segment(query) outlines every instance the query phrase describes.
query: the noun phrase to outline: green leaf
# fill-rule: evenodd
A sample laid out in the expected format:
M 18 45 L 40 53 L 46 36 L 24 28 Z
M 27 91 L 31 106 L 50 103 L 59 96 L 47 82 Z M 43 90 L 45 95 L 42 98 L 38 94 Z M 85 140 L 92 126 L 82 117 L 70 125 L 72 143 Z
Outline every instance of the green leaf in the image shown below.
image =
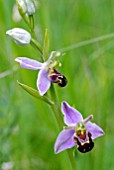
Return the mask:
M 21 83 L 18 81 L 16 82 L 26 91 L 31 95 L 39 99 L 44 101 L 49 104 L 52 105 L 55 103 L 47 97 L 45 96 L 40 96 L 40 95 L 37 90 L 31 87 Z
M 43 53 L 44 61 L 48 59 L 49 49 L 49 33 L 47 29 L 45 31 L 44 41 L 43 46 Z

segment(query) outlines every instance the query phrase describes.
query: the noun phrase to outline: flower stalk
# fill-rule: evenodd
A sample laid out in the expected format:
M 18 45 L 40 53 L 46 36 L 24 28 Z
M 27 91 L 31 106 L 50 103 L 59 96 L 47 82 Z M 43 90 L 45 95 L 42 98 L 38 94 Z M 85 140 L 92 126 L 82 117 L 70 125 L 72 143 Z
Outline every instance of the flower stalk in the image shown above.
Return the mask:
M 52 109 L 54 113 L 58 124 L 60 129 L 63 127 L 63 123 L 62 119 L 61 112 L 59 109 L 59 107 L 56 94 L 55 92 L 54 85 L 52 84 L 50 89 L 51 97 L 51 98 L 54 103 L 53 107 L 52 105 L 51 108 Z
M 54 113 L 55 116 L 60 130 L 63 128 L 63 122 L 60 109 L 59 108 L 57 97 L 54 87 L 54 86 L 52 83 L 50 90 L 52 102 L 53 100 L 54 104 L 55 105 L 51 105 L 51 108 Z M 69 150 L 67 150 L 68 158 L 69 158 L 72 169 L 72 170 L 76 170 L 76 162 L 74 158 L 73 159 L 73 155 L 71 151 Z
M 37 49 L 40 54 L 42 62 L 44 61 L 43 58 L 43 53 L 41 47 L 41 46 L 38 42 L 38 41 L 32 38 L 31 39 L 30 45 L 31 44 L 33 48 Z
M 51 100 L 52 100 L 54 104 L 50 106 L 52 107 L 51 108 L 57 121 L 59 128 L 60 129 L 64 128 L 63 127 L 63 122 L 60 109 L 59 108 L 58 101 L 54 86 L 55 85 L 51 84 L 50 91 L 51 96 Z M 44 50 L 42 53 L 41 47 L 40 49 L 39 45 L 36 40 L 32 39 L 31 41 L 31 45 L 37 49 L 40 53 L 41 55 L 42 61 L 45 61 L 45 56 L 46 58 L 48 57 L 43 55 L 45 55 Z M 76 170 L 76 162 L 74 158 L 73 157 L 73 153 L 72 155 L 71 151 L 67 151 L 69 159 L 71 164 L 72 170 Z M 56 52 L 52 52 L 49 58 L 50 62 L 54 57 L 59 56 L 60 56 L 61 53 L 58 51 L 54 51 Z M 44 41 L 48 41 L 50 40 L 46 40 Z M 46 95 L 47 97 L 47 94 Z
M 33 15 L 30 15 L 29 17 L 30 21 L 30 25 L 31 31 L 31 33 L 33 29 L 34 31 L 34 19 Z

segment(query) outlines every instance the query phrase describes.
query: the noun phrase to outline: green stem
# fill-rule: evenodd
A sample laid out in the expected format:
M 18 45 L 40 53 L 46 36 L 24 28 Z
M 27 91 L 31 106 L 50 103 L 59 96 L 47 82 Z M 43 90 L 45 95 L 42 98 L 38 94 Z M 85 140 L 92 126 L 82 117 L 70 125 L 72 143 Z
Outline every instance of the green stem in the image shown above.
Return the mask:
M 33 15 L 29 15 L 30 22 L 30 26 L 31 32 L 35 33 L 34 32 L 34 20 Z
M 73 156 L 72 150 L 67 150 L 67 153 L 71 164 L 72 170 L 76 170 L 76 161 Z
M 30 22 L 29 27 L 31 31 L 32 38 L 35 40 L 37 40 L 37 39 L 34 29 L 34 19 L 33 15 L 30 15 L 29 18 Z M 41 48 L 40 44 L 37 43 L 39 42 L 36 42 L 40 47 Z M 41 50 L 40 49 L 40 51 L 41 51 Z
M 57 97 L 55 92 L 54 85 L 52 84 L 50 89 L 51 97 L 52 101 L 54 102 L 53 106 L 51 106 L 52 109 L 54 113 L 58 124 L 60 129 L 64 128 L 63 127 L 63 123 L 62 119 L 61 112 L 59 109 L 59 106 L 57 101 Z
M 60 130 L 63 129 L 63 121 L 60 109 L 59 108 L 57 96 L 54 88 L 54 85 L 52 84 L 50 89 L 51 97 L 51 98 L 54 103 L 52 106 L 51 104 L 51 108 L 54 113 L 55 116 L 60 129 Z M 43 53 L 40 46 L 36 40 L 34 39 L 31 40 L 31 45 L 34 47 L 40 52 L 42 61 L 44 62 Z M 68 156 L 72 167 L 72 170 L 76 170 L 76 163 L 74 157 L 73 159 L 73 155 L 70 150 L 66 151 L 68 152 Z
M 31 30 L 31 33 L 32 37 L 31 42 L 30 42 L 33 47 L 39 51 L 41 58 L 42 62 L 44 62 L 44 58 L 42 49 L 40 44 L 38 43 L 36 35 L 34 29 L 34 20 L 33 15 L 30 15 L 29 18 L 30 22 L 29 26 Z
M 20 13 L 25 22 L 30 28 L 30 25 L 29 16 L 24 13 L 21 14 L 22 13 Z
M 60 109 L 59 108 L 57 97 L 55 92 L 54 85 L 52 84 L 50 89 L 52 101 L 54 102 L 53 106 L 52 104 L 51 107 L 54 113 L 60 129 L 60 131 L 63 127 L 63 122 Z M 72 150 L 69 150 L 67 151 L 68 155 L 72 168 L 72 170 L 76 170 L 76 162 L 71 151 Z
M 32 46 L 38 50 L 41 56 L 42 61 L 44 61 L 43 58 L 43 54 L 40 44 L 37 42 L 38 41 L 32 38 L 30 43 L 31 43 Z

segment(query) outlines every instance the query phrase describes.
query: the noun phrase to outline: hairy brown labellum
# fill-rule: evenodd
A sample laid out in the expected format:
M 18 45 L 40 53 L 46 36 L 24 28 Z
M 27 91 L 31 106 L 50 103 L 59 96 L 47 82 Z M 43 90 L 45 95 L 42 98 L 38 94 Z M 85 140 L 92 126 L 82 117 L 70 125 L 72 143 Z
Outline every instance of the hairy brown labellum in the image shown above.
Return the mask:
M 74 141 L 75 141 L 77 145 L 77 149 L 81 152 L 84 153 L 88 152 L 92 150 L 94 146 L 94 142 L 92 140 L 91 135 L 92 137 L 91 133 L 88 132 L 88 137 L 89 139 L 85 142 L 83 142 L 83 143 L 79 141 L 78 137 L 74 136 Z
M 67 80 L 65 76 L 60 73 L 56 70 L 54 69 L 50 69 L 50 71 L 49 78 L 51 82 L 56 83 L 61 87 L 65 87 L 67 84 Z

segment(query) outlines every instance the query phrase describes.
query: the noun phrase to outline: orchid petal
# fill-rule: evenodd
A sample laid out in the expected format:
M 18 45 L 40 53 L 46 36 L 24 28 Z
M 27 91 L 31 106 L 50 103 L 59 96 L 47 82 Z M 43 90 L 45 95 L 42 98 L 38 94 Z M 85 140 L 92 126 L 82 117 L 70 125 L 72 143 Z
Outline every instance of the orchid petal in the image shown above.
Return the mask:
M 48 60 L 47 59 L 48 62 L 55 58 L 55 57 L 59 57 L 61 54 L 61 52 L 59 51 L 52 51 Z
M 104 135 L 104 131 L 101 129 L 103 128 L 101 128 L 97 125 L 96 124 L 91 122 L 87 122 L 85 125 L 86 128 L 88 132 L 90 132 L 92 135 L 92 139 L 94 139 L 100 136 Z
M 74 141 L 73 140 L 73 135 L 75 131 L 73 130 L 63 130 L 63 132 L 62 130 L 57 138 L 54 148 L 54 150 L 56 154 L 66 149 L 71 148 L 76 145 Z
M 64 120 L 65 124 L 70 125 L 75 124 L 79 122 L 83 121 L 83 118 L 80 112 L 79 112 L 68 104 L 67 102 L 63 102 L 62 105 L 62 111 L 64 115 Z
M 48 73 L 49 75 L 48 71 L 47 71 L 44 69 L 43 69 L 39 71 L 37 82 L 37 86 L 40 94 L 42 97 L 47 91 L 50 87 L 51 83 L 49 79 L 48 78 Z
M 41 63 L 35 60 L 24 57 L 19 57 L 14 60 L 18 62 L 19 62 L 21 67 L 32 70 L 37 70 L 42 68 L 43 64 L 44 63 Z

